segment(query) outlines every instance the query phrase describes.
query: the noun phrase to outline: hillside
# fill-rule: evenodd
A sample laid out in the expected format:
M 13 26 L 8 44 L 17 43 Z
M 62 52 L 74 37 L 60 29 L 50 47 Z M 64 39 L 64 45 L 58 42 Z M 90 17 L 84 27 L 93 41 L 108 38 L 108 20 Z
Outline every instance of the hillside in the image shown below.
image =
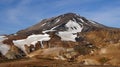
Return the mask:
M 3 62 L 8 62 L 8 58 L 10 60 L 18 59 L 16 60 L 23 59 L 24 61 L 27 60 L 23 58 L 29 58 L 30 60 L 35 59 L 38 61 L 42 59 L 50 59 L 51 61 L 55 60 L 61 60 L 69 64 L 71 62 L 76 64 L 89 65 L 109 65 L 120 66 L 120 60 L 119 62 L 120 56 L 120 34 L 120 30 L 119 28 L 115 28 L 109 27 L 99 23 L 92 20 L 88 20 L 87 18 L 81 16 L 74 13 L 67 13 L 56 17 L 48 18 L 50 19 L 45 19 L 38 23 L 32 26 L 25 29 L 19 31 L 14 34 L 0 36 L 0 61 Z

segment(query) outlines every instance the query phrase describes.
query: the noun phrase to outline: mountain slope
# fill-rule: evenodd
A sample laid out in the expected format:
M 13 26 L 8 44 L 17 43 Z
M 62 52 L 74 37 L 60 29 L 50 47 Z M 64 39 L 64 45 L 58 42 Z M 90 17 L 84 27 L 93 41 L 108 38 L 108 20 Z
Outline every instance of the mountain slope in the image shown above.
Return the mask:
M 0 40 L 0 51 L 1 55 L 9 59 L 14 59 L 24 57 L 26 56 L 31 57 L 29 56 L 37 57 L 35 56 L 42 58 L 40 57 L 45 57 L 55 59 L 65 59 L 67 60 L 72 59 L 77 60 L 75 59 L 80 57 L 83 59 L 78 62 L 82 62 L 91 57 L 91 53 L 93 57 L 99 56 L 97 57 L 99 58 L 92 60 L 93 62 L 94 60 L 97 64 L 101 64 L 99 60 L 105 55 L 107 56 L 107 59 L 111 59 L 111 57 L 112 56 L 114 56 L 114 52 L 111 53 L 111 54 L 107 54 L 107 52 L 103 55 L 104 54 L 99 54 L 103 47 L 104 48 L 109 50 L 109 53 L 110 51 L 111 45 L 116 48 L 115 44 L 119 44 L 120 42 L 120 29 L 118 28 L 107 27 L 107 26 L 101 24 L 91 20 L 89 20 L 84 17 L 77 15 L 73 13 L 68 13 L 56 17 L 48 18 L 50 19 L 45 19 L 38 23 L 34 25 L 23 30 L 18 31 L 16 34 L 7 35 L 5 36 L 1 36 Z M 88 63 L 92 61 L 89 59 L 84 63 L 88 62 Z M 110 48 L 109 49 L 105 47 L 109 47 L 110 45 Z M 118 50 L 119 52 L 119 49 L 116 49 L 116 51 Z M 82 57 L 80 56 L 84 55 L 84 57 Z M 117 58 L 112 58 L 112 59 L 116 59 Z M 5 49 L 5 51 L 3 50 L 1 49 Z M 117 57 L 118 59 L 120 58 L 118 57 Z M 117 61 L 118 63 L 120 62 L 118 61 Z M 120 46 L 120 45 L 116 45 L 119 46 Z M 107 55 L 111 55 L 109 56 Z M 117 56 L 117 53 L 116 54 Z
M 96 28 L 96 27 L 99 28 L 107 28 L 107 27 L 103 25 L 98 23 L 91 20 L 87 20 L 86 18 L 80 16 L 73 13 L 66 13 L 68 14 L 59 15 L 61 16 L 54 17 L 47 19 L 42 20 L 39 24 L 38 22 L 37 24 L 30 27 L 26 29 L 18 31 L 17 33 L 20 34 L 28 33 L 29 31 L 29 35 L 30 34 L 34 33 L 32 32 L 33 30 L 35 34 L 36 33 L 40 32 L 38 33 L 41 33 L 41 31 L 51 30 L 55 30 L 60 31 L 58 30 L 63 31 L 68 30 L 69 28 L 73 28 L 77 29 L 74 27 L 77 27 L 77 25 L 81 27 L 83 27 L 83 31 L 85 31 Z

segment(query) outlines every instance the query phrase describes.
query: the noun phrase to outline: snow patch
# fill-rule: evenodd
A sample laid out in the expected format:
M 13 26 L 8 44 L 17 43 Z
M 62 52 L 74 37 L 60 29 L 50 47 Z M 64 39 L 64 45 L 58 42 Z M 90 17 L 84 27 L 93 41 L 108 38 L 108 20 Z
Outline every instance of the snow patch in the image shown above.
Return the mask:
M 82 23 L 80 26 L 76 21 L 69 20 L 67 24 L 65 25 L 67 29 L 67 31 L 63 31 L 57 32 L 59 33 L 57 35 L 62 38 L 60 39 L 63 41 L 75 41 L 73 42 L 77 41 L 75 39 L 77 36 L 77 32 L 81 32 L 83 28 L 83 27 Z
M 5 55 L 8 51 L 10 48 L 10 46 L 5 44 L 4 45 L 2 41 L 3 41 L 8 38 L 5 36 L 0 36 L 0 52 L 3 54 L 1 55 Z
M 56 23 L 60 21 L 60 19 L 59 17 L 56 21 Z
M 60 25 L 56 26 L 50 29 L 52 30 L 58 27 Z
M 0 36 L 0 39 L 5 38 L 5 36 Z
M 5 55 L 8 51 L 10 48 L 10 46 L 5 44 L 1 44 L 0 42 L 0 53 L 1 51 L 2 55 Z
M 35 45 L 39 40 L 43 49 L 44 47 L 42 43 L 42 41 L 46 41 L 50 40 L 50 38 L 48 34 L 43 34 L 33 35 L 35 34 L 29 36 L 25 39 L 17 40 L 13 40 L 13 42 L 15 45 L 16 46 L 22 50 L 26 53 L 24 45 L 26 44 L 28 46 L 32 45 L 31 44 L 35 46 Z
M 55 31 L 56 30 L 50 29 L 52 30 L 47 30 L 41 32 L 44 33 Z
M 69 20 L 67 24 L 66 23 L 66 27 L 69 29 L 66 31 L 73 33 L 81 32 L 83 28 L 83 25 L 79 25 L 76 21 Z
M 84 22 L 84 20 L 80 18 L 81 22 Z
M 8 38 L 5 36 L 0 36 L 0 42 L 1 42 L 4 40 Z
M 47 23 L 45 23 L 40 26 L 43 26 Z
M 13 40 L 14 45 L 16 46 L 25 52 L 25 47 L 24 46 L 25 44 L 29 46 L 31 45 L 29 45 L 24 41 L 27 39 L 22 39 L 20 40 Z
M 77 34 L 74 34 L 70 32 L 59 32 L 57 35 L 62 38 L 60 39 L 63 41 L 75 41 L 73 42 L 77 41 L 75 39 L 77 36 Z
M 49 30 L 42 31 L 42 33 L 50 32 L 55 31 L 57 30 L 53 30 L 59 26 L 60 25 L 54 27 Z
M 76 18 L 78 19 L 83 23 L 85 23 L 86 25 L 90 25 L 89 24 L 85 22 L 82 18 Z

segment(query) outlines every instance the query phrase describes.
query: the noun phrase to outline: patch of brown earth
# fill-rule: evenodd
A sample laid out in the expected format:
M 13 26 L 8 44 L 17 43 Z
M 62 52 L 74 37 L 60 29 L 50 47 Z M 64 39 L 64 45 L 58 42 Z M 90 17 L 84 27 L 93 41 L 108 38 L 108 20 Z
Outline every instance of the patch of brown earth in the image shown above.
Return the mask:
M 0 67 L 118 67 L 116 66 L 112 66 L 108 65 L 102 66 L 104 65 L 83 65 L 80 63 L 68 62 L 66 61 L 56 60 L 42 59 L 23 59 L 21 60 L 20 60 L 12 62 L 0 63 Z

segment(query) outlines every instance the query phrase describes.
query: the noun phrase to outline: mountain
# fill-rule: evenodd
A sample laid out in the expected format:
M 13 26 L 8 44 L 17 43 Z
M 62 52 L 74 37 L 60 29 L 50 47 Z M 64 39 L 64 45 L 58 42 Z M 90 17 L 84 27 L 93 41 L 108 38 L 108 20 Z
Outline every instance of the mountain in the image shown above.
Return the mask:
M 104 63 L 105 64 L 111 64 L 116 63 L 115 65 L 119 64 L 120 61 L 116 60 L 119 59 L 120 59 L 119 54 L 119 48 L 116 47 L 120 47 L 120 30 L 119 28 L 115 28 L 109 27 L 99 23 L 92 20 L 89 20 L 84 17 L 81 16 L 74 13 L 67 13 L 56 17 L 48 18 L 50 19 L 45 19 L 38 23 L 32 26 L 25 29 L 19 31 L 14 34 L 0 36 L 0 57 L 3 57 L 9 59 L 16 59 L 26 57 L 26 56 L 31 58 L 32 57 L 47 58 L 52 59 L 71 60 L 75 60 L 81 63 L 86 64 L 86 63 L 91 64 L 91 63 L 100 65 Z M 110 49 L 114 49 L 114 51 L 110 51 Z M 117 57 L 113 57 L 116 53 Z M 113 61 L 114 59 L 114 63 Z
M 39 33 L 43 31 L 47 31 L 45 30 L 49 31 L 52 30 L 50 31 L 54 30 L 61 31 L 65 31 L 69 30 L 69 31 L 73 29 L 78 29 L 83 28 L 82 31 L 86 31 L 98 28 L 107 28 L 107 26 L 105 26 L 96 22 L 91 20 L 87 20 L 87 19 L 81 16 L 77 15 L 73 13 L 66 13 L 68 14 L 59 15 L 61 16 L 54 17 L 47 19 L 45 19 L 38 23 L 30 27 L 29 27 L 26 29 L 18 31 L 17 34 L 23 34 L 27 33 L 25 34 L 29 33 L 30 34 L 35 33 Z M 32 32 L 33 31 L 35 32 Z

